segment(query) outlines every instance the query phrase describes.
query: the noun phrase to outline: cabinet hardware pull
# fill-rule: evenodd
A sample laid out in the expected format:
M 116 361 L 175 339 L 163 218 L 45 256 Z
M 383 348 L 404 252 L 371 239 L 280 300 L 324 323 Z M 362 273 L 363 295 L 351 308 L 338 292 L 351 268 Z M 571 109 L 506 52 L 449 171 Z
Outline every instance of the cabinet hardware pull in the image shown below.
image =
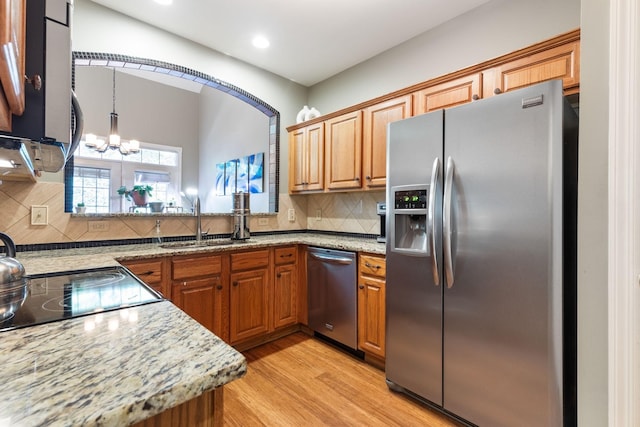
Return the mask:
M 364 289 L 364 285 L 359 285 L 359 289 Z
M 281 273 L 277 273 L 277 277 L 280 278 L 281 277 Z
M 379 265 L 373 265 L 368 262 L 365 262 L 365 266 L 369 268 L 373 268 L 378 269 L 382 267 Z
M 480 97 L 476 94 L 475 93 L 472 97 L 473 100 L 478 100 L 479 98 Z
M 148 272 L 141 273 L 141 275 L 151 275 L 155 272 L 151 271 L 146 271 Z
M 369 180 L 370 182 L 371 178 L 370 176 L 366 176 L 366 180 Z
M 360 180 L 359 177 L 355 177 L 354 179 L 355 181 L 359 181 Z
M 498 95 L 498 94 L 502 93 L 501 89 L 499 88 L 495 88 L 494 90 L 494 94 Z
M 238 282 L 236 281 L 234 281 L 233 284 L 234 287 L 237 287 L 238 286 Z
M 291 257 L 294 255 L 292 254 L 283 254 L 279 256 L 282 258 L 286 258 Z
M 218 290 L 222 290 L 223 286 L 221 285 L 217 285 L 216 288 Z
M 25 75 L 25 80 L 33 86 L 36 91 L 40 91 L 42 87 L 42 78 L 40 75 L 36 74 L 29 78 L 29 77 Z

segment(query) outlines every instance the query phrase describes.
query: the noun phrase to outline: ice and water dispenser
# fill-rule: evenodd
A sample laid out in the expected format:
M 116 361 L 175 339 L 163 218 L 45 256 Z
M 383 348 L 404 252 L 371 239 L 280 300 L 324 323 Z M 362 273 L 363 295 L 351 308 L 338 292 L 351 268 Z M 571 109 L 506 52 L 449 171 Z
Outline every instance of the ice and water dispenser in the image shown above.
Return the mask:
M 428 216 L 428 199 L 429 185 L 409 185 L 392 187 L 389 202 L 393 204 L 387 213 L 391 215 L 390 228 L 388 235 L 391 250 L 395 252 L 404 253 L 408 255 L 425 256 L 429 255 L 427 224 Z

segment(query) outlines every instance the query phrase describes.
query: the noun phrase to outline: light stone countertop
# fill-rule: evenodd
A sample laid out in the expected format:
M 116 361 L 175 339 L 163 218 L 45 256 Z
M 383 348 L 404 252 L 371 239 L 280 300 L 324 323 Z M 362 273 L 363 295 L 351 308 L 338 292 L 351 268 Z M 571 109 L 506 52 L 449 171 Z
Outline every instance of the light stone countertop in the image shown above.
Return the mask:
M 49 426 L 123 426 L 143 420 L 243 376 L 248 368 L 243 356 L 169 302 L 164 301 L 0 333 L 0 382 L 7 392 L 0 402 L 0 426 L 9 425 L 18 427 Z M 17 257 L 24 265 L 28 275 L 120 265 L 118 260 L 267 247 L 276 245 L 297 244 L 380 254 L 384 254 L 385 245 L 374 240 L 308 233 L 253 237 L 247 242 L 216 246 L 162 248 L 159 244 L 133 245 L 17 253 Z
M 164 300 L 145 305 L 4 332 L 0 332 L 0 381 L 5 391 L 0 402 L 0 425 L 16 427 L 54 426 L 123 426 L 143 420 L 243 376 L 248 368 L 243 356 L 169 302 Z
M 243 243 L 231 243 L 218 246 L 180 247 L 164 248 L 157 244 L 145 244 L 57 250 L 28 252 L 18 252 L 17 259 L 25 266 L 26 274 L 31 275 L 51 272 L 103 267 L 119 265 L 118 260 L 129 260 L 143 258 L 190 254 L 190 253 L 217 252 L 245 249 L 256 249 L 278 245 L 299 244 L 351 251 L 379 254 L 385 254 L 385 245 L 373 239 L 369 239 L 331 235 L 307 233 L 293 233 L 253 237 Z M 165 243 L 169 245 L 176 243 Z

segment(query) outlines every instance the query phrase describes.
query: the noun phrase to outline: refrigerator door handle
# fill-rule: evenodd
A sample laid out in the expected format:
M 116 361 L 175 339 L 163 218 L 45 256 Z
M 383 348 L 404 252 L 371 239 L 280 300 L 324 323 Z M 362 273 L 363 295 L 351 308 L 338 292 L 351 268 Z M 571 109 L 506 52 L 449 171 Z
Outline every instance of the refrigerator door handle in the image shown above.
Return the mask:
M 436 227 L 439 227 L 435 220 L 436 210 L 436 198 L 438 193 L 440 168 L 440 159 L 436 158 L 433 163 L 432 170 L 428 208 L 428 223 L 427 227 L 431 235 L 429 240 L 432 263 L 432 270 L 435 287 L 440 285 L 439 260 L 438 256 L 439 254 L 437 246 L 437 232 Z
M 452 235 L 454 233 L 452 221 L 452 203 L 454 179 L 454 171 L 455 167 L 452 158 L 448 156 L 445 174 L 444 195 L 443 218 L 443 236 L 444 258 L 444 266 L 447 284 L 448 289 L 452 287 L 454 283 L 454 252 Z

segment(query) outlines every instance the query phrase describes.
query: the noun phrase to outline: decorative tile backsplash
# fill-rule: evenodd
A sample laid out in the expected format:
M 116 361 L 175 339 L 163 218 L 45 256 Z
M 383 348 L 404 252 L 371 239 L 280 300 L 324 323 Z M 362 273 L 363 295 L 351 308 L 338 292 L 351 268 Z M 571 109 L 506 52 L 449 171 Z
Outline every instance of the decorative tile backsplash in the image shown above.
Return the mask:
M 73 217 L 68 213 L 64 213 L 64 184 L 41 182 L 37 184 L 5 181 L 0 186 L 0 230 L 10 235 L 17 244 L 59 243 L 104 240 L 151 238 L 156 237 L 156 219 L 161 221 L 161 237 L 195 235 L 195 218 L 188 216 L 171 216 Z M 278 215 L 251 215 L 250 228 L 252 232 L 283 230 L 316 230 L 371 234 L 379 234 L 379 219 L 376 213 L 376 202 L 384 200 L 384 191 L 304 195 L 280 194 Z M 212 234 L 226 234 L 232 231 L 232 216 L 211 216 L 203 215 L 202 220 L 202 229 Z M 48 225 L 31 225 L 31 208 L 35 205 L 48 206 Z M 295 219 L 290 222 L 288 213 L 290 209 L 294 210 Z

